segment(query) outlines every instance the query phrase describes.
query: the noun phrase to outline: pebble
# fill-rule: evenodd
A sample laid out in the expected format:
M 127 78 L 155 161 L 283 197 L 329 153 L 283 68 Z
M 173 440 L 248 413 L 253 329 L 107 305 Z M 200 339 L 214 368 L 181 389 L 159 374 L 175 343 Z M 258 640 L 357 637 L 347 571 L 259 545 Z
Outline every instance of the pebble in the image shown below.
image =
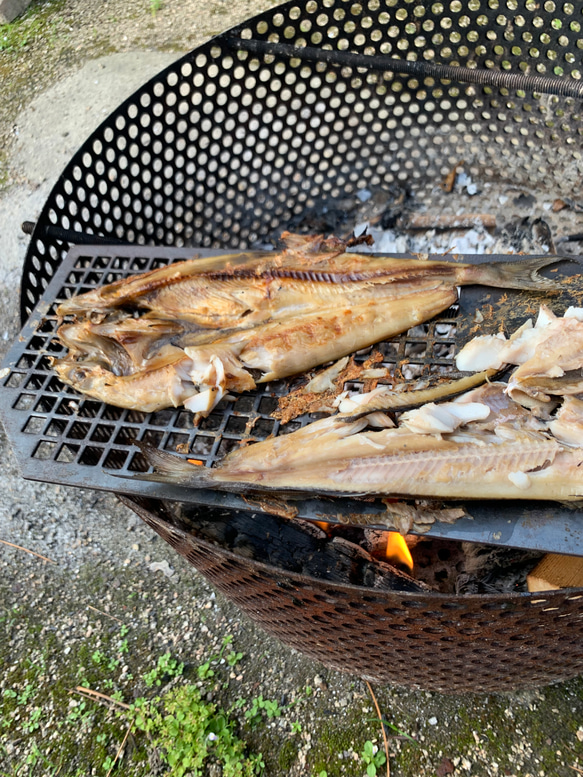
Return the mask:
M 323 690 L 327 690 L 328 686 L 325 680 L 322 676 L 318 674 L 314 678 L 314 684 L 318 689 Z
M 174 574 L 174 570 L 170 566 L 167 560 L 159 562 L 153 562 L 149 564 L 149 569 L 154 572 L 161 571 L 166 577 L 170 578 Z

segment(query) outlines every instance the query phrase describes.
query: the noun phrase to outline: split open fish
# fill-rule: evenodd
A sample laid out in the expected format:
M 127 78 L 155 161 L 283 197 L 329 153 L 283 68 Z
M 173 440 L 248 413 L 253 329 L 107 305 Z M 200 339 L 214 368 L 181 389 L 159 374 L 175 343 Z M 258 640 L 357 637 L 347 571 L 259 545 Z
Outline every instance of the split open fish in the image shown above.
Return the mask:
M 232 452 L 215 468 L 204 468 L 168 453 L 140 444 L 148 462 L 156 468 L 155 474 L 138 476 L 144 479 L 167 482 L 189 487 L 242 491 L 268 491 L 367 496 L 424 497 L 454 499 L 537 499 L 571 501 L 583 498 L 583 447 L 568 443 L 568 429 L 576 430 L 583 420 L 583 403 L 569 408 L 555 438 L 552 424 L 543 423 L 505 393 L 506 384 L 498 383 L 475 389 L 450 402 L 440 404 L 430 403 L 401 415 L 398 426 L 377 431 L 367 429 L 368 418 L 341 414 L 312 423 L 292 433 L 270 439 Z
M 81 392 L 111 404 L 148 412 L 180 405 L 205 416 L 228 392 L 252 389 L 255 385 L 299 373 L 393 336 L 427 320 L 451 306 L 458 299 L 458 286 L 473 284 L 522 289 L 549 290 L 558 285 L 538 274 L 539 269 L 560 260 L 560 256 L 477 265 L 448 261 L 431 261 L 382 257 L 348 252 L 340 240 L 287 235 L 288 247 L 280 252 L 251 252 L 183 262 L 114 283 L 62 302 L 57 314 L 74 319 L 59 328 L 59 337 L 70 352 L 52 365 L 61 379 Z

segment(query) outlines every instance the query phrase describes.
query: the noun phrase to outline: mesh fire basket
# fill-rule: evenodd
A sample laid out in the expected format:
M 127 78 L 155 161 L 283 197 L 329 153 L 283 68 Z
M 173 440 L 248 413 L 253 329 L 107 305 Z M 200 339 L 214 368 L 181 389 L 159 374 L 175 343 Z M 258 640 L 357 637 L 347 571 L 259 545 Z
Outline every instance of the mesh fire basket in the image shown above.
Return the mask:
M 12 393 L 10 431 L 18 455 L 32 462 L 33 477 L 101 488 L 98 474 L 108 467 L 132 469 L 131 441 L 137 437 L 167 448 L 206 437 L 207 464 L 222 456 L 252 413 L 266 425 L 257 434 L 273 432 L 266 393 L 240 399 L 251 404 L 213 415 L 207 427 L 194 432 L 175 410 L 155 417 L 123 411 L 80 398 L 52 377 L 45 354 L 55 346 L 54 300 L 69 287 L 78 292 L 152 265 L 153 257 L 168 262 L 202 250 L 241 249 L 268 241 L 312 212 L 328 212 L 364 192 L 407 193 L 422 208 L 439 208 L 444 194 L 439 185 L 463 159 L 465 174 L 484 185 L 504 184 L 572 202 L 582 190 L 583 2 L 516 0 L 446 0 L 425 5 L 419 0 L 293 0 L 245 22 L 187 54 L 142 87 L 104 121 L 72 159 L 55 186 L 34 228 L 22 276 L 21 321 L 35 322 L 2 383 Z M 548 593 L 469 596 L 381 592 L 315 580 L 241 557 L 191 536 L 170 520 L 152 491 L 126 500 L 142 517 L 220 589 L 269 632 L 332 667 L 384 682 L 395 681 L 429 689 L 488 691 L 550 682 L 576 675 L 583 669 L 583 588 Z M 450 364 L 448 349 L 432 352 L 434 361 Z M 86 254 L 77 244 L 73 259 L 65 259 L 72 244 L 92 243 Z M 568 519 L 577 532 L 582 518 L 578 513 Z M 210 501 L 202 509 L 211 512 L 225 507 Z M 583 542 L 577 536 L 574 545 L 583 555 Z

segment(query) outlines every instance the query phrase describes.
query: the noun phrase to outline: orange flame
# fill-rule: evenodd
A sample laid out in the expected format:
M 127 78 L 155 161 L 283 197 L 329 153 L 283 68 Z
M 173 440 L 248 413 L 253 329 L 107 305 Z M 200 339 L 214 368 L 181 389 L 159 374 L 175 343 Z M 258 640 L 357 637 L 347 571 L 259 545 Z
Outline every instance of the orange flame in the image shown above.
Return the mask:
M 396 566 L 405 566 L 409 571 L 413 570 L 414 563 L 409 549 L 402 535 L 395 531 L 391 531 L 387 533 L 386 561 Z
M 319 527 L 326 532 L 328 532 L 330 528 L 330 524 L 328 522 L 320 521 L 313 521 L 314 524 Z

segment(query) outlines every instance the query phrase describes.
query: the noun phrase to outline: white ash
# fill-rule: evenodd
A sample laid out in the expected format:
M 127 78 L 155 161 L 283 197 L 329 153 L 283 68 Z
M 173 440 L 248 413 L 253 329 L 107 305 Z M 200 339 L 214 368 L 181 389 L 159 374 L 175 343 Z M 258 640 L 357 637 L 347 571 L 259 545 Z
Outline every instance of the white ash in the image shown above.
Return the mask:
M 372 208 L 372 201 L 379 196 L 363 199 L 357 194 L 362 203 L 354 234 L 359 235 L 367 231 L 375 240 L 373 246 L 358 246 L 355 251 L 380 253 L 461 254 L 513 254 L 517 253 L 538 254 L 555 252 L 557 242 L 564 236 L 583 232 L 583 214 L 575 202 L 555 212 L 553 205 L 560 202 L 557 193 L 541 191 L 527 191 L 504 182 L 473 180 L 460 167 L 453 192 L 447 194 L 438 186 L 416 191 L 410 202 L 410 211 L 427 216 L 430 224 L 432 215 L 436 217 L 443 216 L 460 217 L 482 213 L 496 216 L 496 229 L 487 229 L 479 226 L 468 229 L 439 230 L 430 228 L 425 231 L 406 229 L 406 209 L 395 227 L 388 229 L 381 229 L 376 213 L 367 214 L 367 207 Z M 580 253 L 581 243 L 563 243 L 560 253 Z

